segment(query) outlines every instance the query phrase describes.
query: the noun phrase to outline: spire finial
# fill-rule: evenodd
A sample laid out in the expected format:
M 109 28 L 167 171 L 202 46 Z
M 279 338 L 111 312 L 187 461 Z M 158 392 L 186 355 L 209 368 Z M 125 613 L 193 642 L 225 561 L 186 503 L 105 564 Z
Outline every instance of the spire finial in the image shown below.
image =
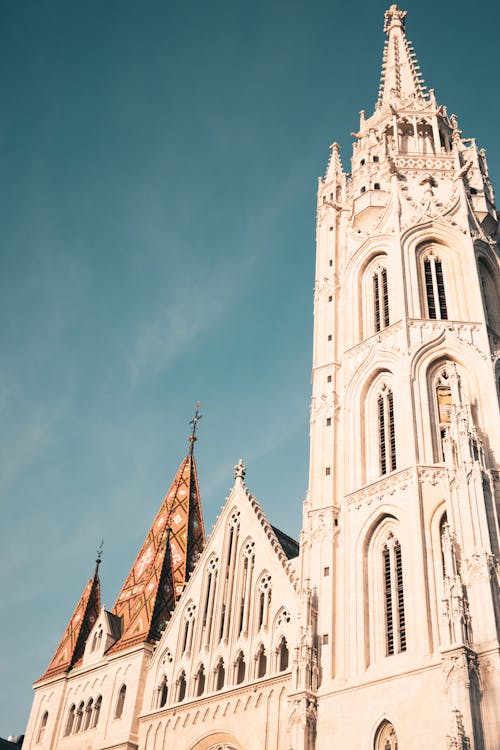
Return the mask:
M 234 474 L 235 480 L 239 480 L 243 481 L 245 477 L 246 469 L 243 459 L 240 458 L 237 464 L 234 468 Z
M 193 419 L 189 423 L 192 427 L 192 431 L 189 437 L 190 446 L 189 447 L 189 454 L 193 455 L 194 444 L 197 440 L 196 435 L 196 431 L 197 425 L 200 420 L 203 416 L 199 410 L 201 406 L 201 402 L 197 402 L 195 405 L 195 413 Z
M 102 539 L 97 550 L 97 554 L 95 562 L 96 563 L 95 574 L 96 575 L 97 575 L 99 568 L 100 565 L 102 561 L 103 549 L 103 541 Z
M 405 30 L 405 19 L 407 15 L 407 11 L 401 11 L 395 3 L 385 12 L 384 21 L 384 32 L 388 34 L 390 30 L 393 26 L 398 26 Z

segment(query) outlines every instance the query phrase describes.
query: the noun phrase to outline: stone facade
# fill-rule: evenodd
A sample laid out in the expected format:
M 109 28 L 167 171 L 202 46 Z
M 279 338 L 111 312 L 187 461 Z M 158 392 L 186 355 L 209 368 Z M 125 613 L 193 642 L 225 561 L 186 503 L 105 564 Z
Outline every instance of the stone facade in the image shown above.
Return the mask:
M 498 219 L 484 151 L 462 135 L 456 121 L 425 87 L 405 31 L 406 13 L 392 5 L 385 15 L 386 42 L 379 99 L 370 118 L 362 111 L 349 174 L 342 167 L 338 145 L 333 144 L 325 177 L 319 179 L 309 490 L 304 504 L 299 556 L 292 541 L 271 526 L 243 483 L 244 467 L 239 463 L 230 496 L 160 639 L 115 652 L 106 648 L 61 675 L 49 676 L 38 683 L 26 738 L 26 748 L 119 748 L 209 750 L 393 750 L 407 748 L 497 750 L 500 746 L 500 536 L 498 518 L 500 494 L 500 284 Z M 90 696 L 103 696 L 98 725 L 63 736 L 70 705 L 87 707 Z M 113 627 L 102 613 L 89 636 Z M 120 707 L 120 691 L 126 684 L 126 695 Z

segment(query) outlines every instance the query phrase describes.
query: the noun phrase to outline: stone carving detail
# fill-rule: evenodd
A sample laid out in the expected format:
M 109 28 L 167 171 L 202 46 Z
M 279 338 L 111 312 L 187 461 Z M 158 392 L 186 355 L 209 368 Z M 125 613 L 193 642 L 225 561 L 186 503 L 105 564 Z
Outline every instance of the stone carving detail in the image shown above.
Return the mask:
M 479 346 L 480 338 L 479 340 L 480 327 L 478 324 L 447 321 L 434 321 L 413 319 L 408 321 L 408 327 L 410 342 L 410 346 L 409 351 L 411 355 L 423 345 L 439 338 L 444 333 L 446 337 L 453 335 L 457 338 L 459 342 L 473 348 L 484 360 L 490 355 Z
M 395 473 L 346 496 L 347 505 L 351 508 L 358 509 L 365 505 L 370 505 L 374 502 L 382 502 L 387 496 L 391 496 L 398 492 L 404 492 L 409 485 L 413 484 L 415 477 L 413 470 L 408 469 Z
M 308 528 L 304 536 L 304 540 L 308 545 L 314 542 L 333 541 L 334 536 L 337 531 L 337 527 L 335 526 L 336 514 L 333 509 L 322 509 L 308 512 Z
M 311 416 L 310 421 L 312 425 L 318 420 L 327 416 L 331 416 L 335 413 L 337 413 L 340 408 L 337 395 L 333 391 L 329 394 L 322 394 L 319 397 L 313 396 L 311 404 Z
M 463 722 L 463 717 L 461 713 L 457 708 L 452 711 L 452 734 L 447 736 L 447 744 L 448 750 L 470 750 L 471 747 L 469 738 L 466 734 Z
M 398 322 L 378 332 L 346 352 L 345 360 L 346 371 L 348 379 L 352 377 L 362 363 L 366 360 L 370 353 L 371 349 L 376 347 L 379 351 L 384 350 L 394 352 L 398 354 L 402 352 L 402 345 L 401 334 L 403 330 L 403 326 L 402 322 Z

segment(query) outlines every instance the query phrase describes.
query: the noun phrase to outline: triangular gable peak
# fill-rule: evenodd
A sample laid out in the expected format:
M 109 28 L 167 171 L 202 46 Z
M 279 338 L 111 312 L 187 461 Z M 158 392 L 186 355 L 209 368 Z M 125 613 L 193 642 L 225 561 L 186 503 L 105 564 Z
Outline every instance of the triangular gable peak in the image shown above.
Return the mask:
M 111 647 L 121 636 L 121 620 L 116 615 L 102 607 L 101 612 L 87 638 L 82 661 L 83 666 L 85 667 L 102 659 L 105 654 Z M 75 666 L 79 666 L 78 662 Z
M 191 450 L 182 463 L 153 523 L 114 605 L 113 613 L 122 619 L 122 636 L 110 651 L 116 651 L 143 642 L 157 640 L 169 619 L 176 600 L 180 595 L 187 579 L 204 547 L 205 541 L 198 482 L 195 460 Z
M 68 672 L 83 655 L 87 638 L 99 615 L 100 607 L 100 584 L 97 563 L 94 575 L 89 580 L 82 594 L 49 666 L 41 679 Z
M 236 468 L 236 480 L 195 569 L 157 646 L 149 672 L 145 706 L 161 707 L 200 695 L 220 689 L 217 684 L 230 687 L 240 683 L 244 671 L 246 681 L 288 670 L 288 661 L 275 656 L 281 646 L 284 650 L 294 639 L 298 613 L 298 581 L 293 567 L 298 553 L 298 542 L 271 526 L 257 501 L 243 485 L 244 468 L 241 462 Z M 185 697 L 182 675 L 198 674 L 196 687 L 188 685 Z M 257 653 L 265 654 L 260 661 L 261 674 L 257 675 Z

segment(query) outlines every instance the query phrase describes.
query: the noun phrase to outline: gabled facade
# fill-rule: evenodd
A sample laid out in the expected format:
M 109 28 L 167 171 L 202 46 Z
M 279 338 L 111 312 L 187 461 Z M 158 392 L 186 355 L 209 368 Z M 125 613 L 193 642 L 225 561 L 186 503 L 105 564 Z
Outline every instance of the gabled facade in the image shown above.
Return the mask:
M 244 468 L 241 462 L 236 468 L 236 480 L 208 543 L 164 633 L 157 646 L 148 674 L 140 723 L 139 745 L 150 750 L 171 747 L 239 746 L 244 732 L 245 748 L 284 747 L 287 730 L 287 697 L 291 688 L 291 673 L 297 636 L 299 605 L 297 582 L 298 544 L 269 524 L 258 503 L 243 485 Z
M 236 467 L 235 484 L 205 547 L 192 445 L 111 612 L 99 611 L 98 580 L 93 578 L 45 675 L 38 683 L 24 747 L 156 750 L 380 750 L 498 750 L 500 746 L 500 410 L 500 279 L 498 217 L 484 151 L 460 132 L 457 121 L 424 85 L 405 29 L 406 13 L 393 4 L 385 14 L 386 41 L 379 98 L 371 116 L 361 112 L 349 173 L 343 168 L 338 146 L 333 144 L 325 176 L 319 179 L 309 487 L 304 506 L 300 546 L 272 526 L 245 487 L 242 462 Z

